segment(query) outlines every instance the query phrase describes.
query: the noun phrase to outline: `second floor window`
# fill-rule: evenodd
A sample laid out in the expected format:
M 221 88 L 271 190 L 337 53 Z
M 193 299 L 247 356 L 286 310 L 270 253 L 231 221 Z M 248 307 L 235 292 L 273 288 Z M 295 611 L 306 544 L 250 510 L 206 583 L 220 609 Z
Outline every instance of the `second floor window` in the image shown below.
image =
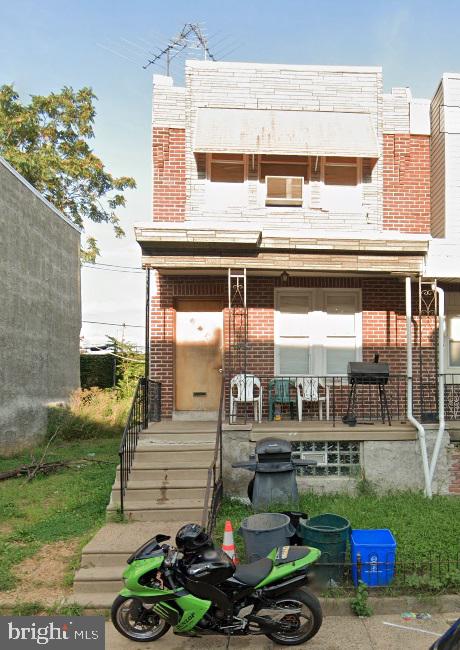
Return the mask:
M 242 154 L 212 154 L 210 162 L 210 174 L 209 174 L 211 182 L 228 183 L 243 183 L 245 175 L 244 159 Z
M 265 204 L 268 206 L 302 206 L 304 201 L 304 187 L 308 179 L 308 158 L 300 156 L 262 155 L 260 158 L 260 181 L 265 184 Z
M 327 209 L 347 212 L 362 209 L 362 196 L 360 182 L 360 162 L 357 158 L 347 157 L 326 157 L 324 160 L 324 170 L 323 174 L 324 190 L 322 206 Z

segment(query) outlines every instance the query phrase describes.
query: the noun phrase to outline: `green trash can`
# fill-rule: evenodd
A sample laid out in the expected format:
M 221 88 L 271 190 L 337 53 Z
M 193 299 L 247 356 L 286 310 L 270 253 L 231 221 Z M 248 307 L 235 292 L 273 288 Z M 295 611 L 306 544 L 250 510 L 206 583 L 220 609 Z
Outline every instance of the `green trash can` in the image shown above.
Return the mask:
M 300 518 L 298 533 L 305 545 L 319 549 L 321 553 L 320 561 L 315 565 L 315 574 L 321 584 L 332 586 L 342 583 L 350 528 L 350 522 L 345 518 L 335 514 L 325 513 L 306 520 Z

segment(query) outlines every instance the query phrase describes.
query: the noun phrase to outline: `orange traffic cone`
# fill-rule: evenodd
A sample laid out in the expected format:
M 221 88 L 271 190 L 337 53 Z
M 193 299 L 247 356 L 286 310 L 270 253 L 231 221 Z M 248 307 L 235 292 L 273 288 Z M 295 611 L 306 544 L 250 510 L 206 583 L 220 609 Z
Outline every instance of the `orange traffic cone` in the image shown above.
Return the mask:
M 233 531 L 231 521 L 227 520 L 225 524 L 223 542 L 222 546 L 222 550 L 230 557 L 234 564 L 238 564 L 238 559 L 236 554 L 236 550 L 234 542 Z

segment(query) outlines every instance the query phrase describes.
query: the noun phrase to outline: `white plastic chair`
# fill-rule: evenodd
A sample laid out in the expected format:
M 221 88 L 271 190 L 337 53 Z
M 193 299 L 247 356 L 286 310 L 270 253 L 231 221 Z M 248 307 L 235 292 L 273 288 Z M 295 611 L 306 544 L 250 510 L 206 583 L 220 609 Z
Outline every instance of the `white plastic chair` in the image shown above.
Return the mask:
M 230 423 L 234 423 L 237 413 L 238 403 L 252 403 L 254 411 L 254 421 L 262 422 L 262 388 L 260 379 L 254 375 L 246 374 L 240 374 L 235 376 L 231 379 L 230 390 Z
M 304 402 L 318 402 L 319 415 L 319 419 L 323 420 L 323 403 L 325 403 L 326 409 L 326 419 L 329 420 L 330 407 L 329 404 L 329 387 L 326 383 L 324 394 L 320 396 L 320 389 L 323 385 L 318 377 L 306 377 L 297 377 L 297 403 L 298 417 L 299 421 L 302 421 L 302 411 Z

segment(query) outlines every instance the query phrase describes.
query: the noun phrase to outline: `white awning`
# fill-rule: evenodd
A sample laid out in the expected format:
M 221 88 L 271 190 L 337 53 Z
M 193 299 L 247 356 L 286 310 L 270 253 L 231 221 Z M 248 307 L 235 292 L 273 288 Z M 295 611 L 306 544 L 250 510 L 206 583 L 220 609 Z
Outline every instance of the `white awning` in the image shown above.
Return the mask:
M 281 154 L 290 155 L 348 156 L 377 158 L 379 154 L 378 142 L 369 113 L 313 111 L 216 108 L 199 108 L 197 112 L 194 151 L 213 153 Z

